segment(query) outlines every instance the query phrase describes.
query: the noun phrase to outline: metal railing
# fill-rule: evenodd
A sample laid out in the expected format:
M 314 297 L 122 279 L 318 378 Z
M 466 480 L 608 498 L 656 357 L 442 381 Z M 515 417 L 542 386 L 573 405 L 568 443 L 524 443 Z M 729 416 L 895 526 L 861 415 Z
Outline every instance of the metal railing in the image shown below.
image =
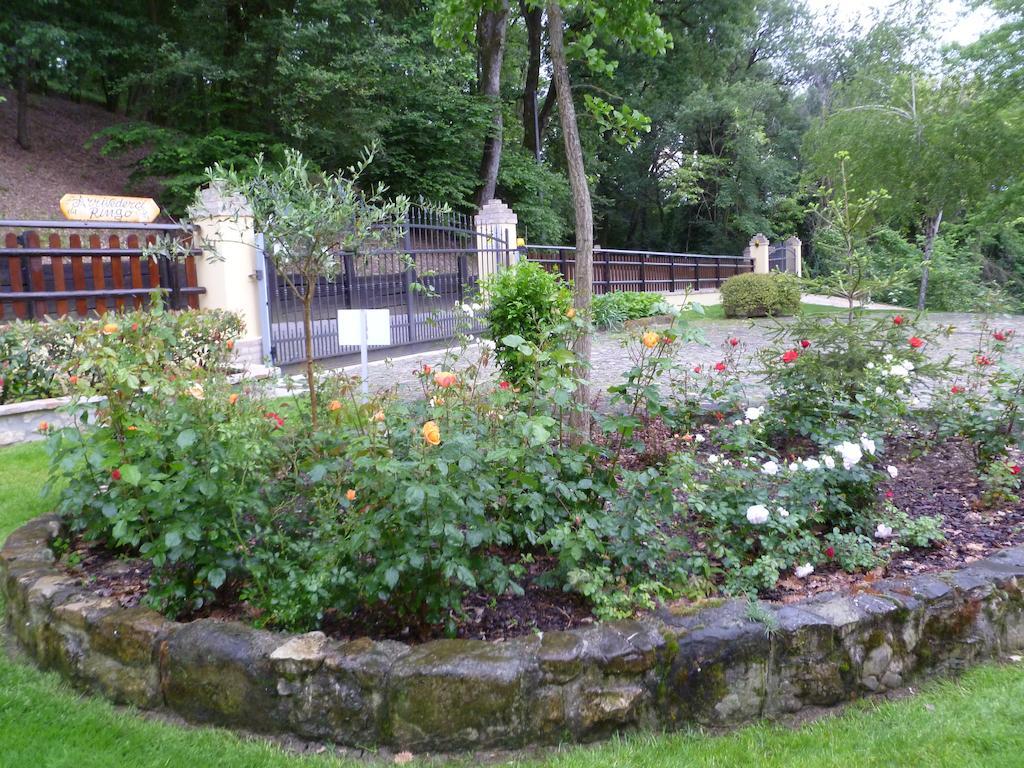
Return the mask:
M 673 252 L 611 249 L 595 246 L 593 261 L 593 286 L 595 295 L 614 291 L 673 292 L 686 289 L 697 290 L 720 287 L 724 280 L 734 275 L 753 271 L 753 262 L 748 256 L 693 254 Z M 538 245 L 528 244 L 525 248 L 526 258 L 552 270 L 557 270 L 565 280 L 573 280 L 575 273 L 575 248 L 571 246 Z

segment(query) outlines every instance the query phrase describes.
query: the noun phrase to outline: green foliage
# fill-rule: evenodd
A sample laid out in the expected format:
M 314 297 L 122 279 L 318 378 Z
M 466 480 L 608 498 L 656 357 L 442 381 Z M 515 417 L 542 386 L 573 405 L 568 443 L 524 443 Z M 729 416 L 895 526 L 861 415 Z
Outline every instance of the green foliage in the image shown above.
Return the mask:
M 483 290 L 489 303 L 487 335 L 497 344 L 496 353 L 497 361 L 506 379 L 518 386 L 529 385 L 531 378 L 536 377 L 535 362 L 519 350 L 523 342 L 535 347 L 550 346 L 554 329 L 564 323 L 571 304 L 570 288 L 557 273 L 547 271 L 538 264 L 524 260 L 512 267 L 501 271 L 490 280 Z M 520 339 L 520 343 L 510 344 L 503 341 L 512 335 Z
M 108 314 L 94 320 L 63 319 L 45 322 L 19 321 L 0 327 L 0 404 L 66 395 L 98 385 L 105 366 L 114 365 L 124 372 L 127 395 L 149 378 L 162 376 L 167 367 L 203 368 L 214 369 L 225 367 L 230 356 L 230 347 L 244 329 L 237 315 L 217 310 L 168 312 L 155 300 L 151 309 Z
M 591 307 L 593 322 L 600 329 L 617 328 L 627 321 L 661 315 L 675 314 L 676 310 L 657 293 L 646 293 L 627 291 L 620 291 L 601 295 L 594 298 Z
M 726 317 L 788 316 L 799 313 L 801 292 L 799 282 L 792 276 L 784 273 L 762 274 L 748 273 L 731 277 L 724 281 L 721 288 L 722 304 Z
M 929 360 L 923 349 L 935 342 L 936 334 L 918 329 L 910 317 L 896 316 L 856 316 L 852 319 L 803 318 L 778 329 L 774 344 L 761 352 L 765 381 L 770 389 L 768 407 L 778 430 L 802 435 L 823 443 L 844 436 L 855 436 L 865 429 L 875 430 L 897 425 L 908 413 L 913 401 L 912 393 L 919 382 L 940 377 L 945 371 L 943 363 Z

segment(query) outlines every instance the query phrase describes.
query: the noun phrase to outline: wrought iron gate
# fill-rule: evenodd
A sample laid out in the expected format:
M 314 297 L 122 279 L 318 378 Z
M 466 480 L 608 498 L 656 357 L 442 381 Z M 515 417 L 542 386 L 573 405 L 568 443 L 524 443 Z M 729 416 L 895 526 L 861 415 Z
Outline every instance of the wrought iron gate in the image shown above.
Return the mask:
M 358 348 L 339 344 L 337 309 L 384 308 L 391 309 L 392 349 L 452 338 L 458 330 L 481 331 L 479 320 L 472 320 L 470 326 L 456 329 L 462 315 L 455 306 L 476 300 L 480 279 L 508 265 L 516 250 L 497 228 L 486 230 L 475 228 L 471 217 L 461 214 L 412 209 L 403 227 L 401 242 L 397 248 L 354 253 L 338 251 L 338 272 L 335 278 L 318 280 L 313 306 L 313 350 L 317 360 L 358 353 Z M 303 305 L 283 277 L 275 272 L 270 258 L 264 258 L 269 320 L 270 355 L 277 366 L 304 361 Z
M 794 247 L 786 244 L 771 246 L 769 253 L 769 271 L 778 271 L 783 272 L 796 273 L 796 251 Z

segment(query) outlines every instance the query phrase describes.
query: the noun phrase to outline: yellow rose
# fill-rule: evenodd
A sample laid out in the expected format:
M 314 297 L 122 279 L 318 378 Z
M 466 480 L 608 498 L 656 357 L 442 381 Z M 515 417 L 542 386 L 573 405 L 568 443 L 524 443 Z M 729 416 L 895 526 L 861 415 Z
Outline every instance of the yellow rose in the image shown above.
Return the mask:
M 457 381 L 457 376 L 455 373 L 448 371 L 440 371 L 434 374 L 434 380 L 436 385 L 443 388 L 447 388 L 453 386 Z
M 349 488 L 345 495 L 347 500 L 351 502 L 356 500 L 356 490 Z
M 436 422 L 431 420 L 424 424 L 422 430 L 423 439 L 429 444 L 435 446 L 440 444 L 441 440 L 440 430 Z
M 565 314 L 567 318 L 572 319 L 576 316 L 576 311 L 574 307 L 570 307 L 566 312 Z
M 119 328 L 116 324 L 112 323 L 108 323 L 102 326 L 102 330 L 103 334 L 108 335 L 118 332 Z
M 650 349 L 656 347 L 660 340 L 659 334 L 653 331 L 648 331 L 643 334 L 641 339 L 644 346 Z
M 331 400 L 328 405 L 328 410 L 332 412 L 340 410 L 342 406 L 339 400 Z

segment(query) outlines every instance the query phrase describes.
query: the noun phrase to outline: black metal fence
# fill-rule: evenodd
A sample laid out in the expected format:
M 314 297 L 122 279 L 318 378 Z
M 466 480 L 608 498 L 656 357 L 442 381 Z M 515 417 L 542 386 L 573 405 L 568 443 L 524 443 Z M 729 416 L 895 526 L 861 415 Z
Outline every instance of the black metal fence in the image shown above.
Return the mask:
M 776 271 L 793 273 L 795 274 L 797 270 L 796 261 L 796 249 L 792 246 L 784 244 L 772 246 L 769 251 L 769 271 Z
M 696 290 L 719 287 L 727 277 L 754 270 L 752 260 L 744 256 L 691 254 L 670 252 L 609 249 L 595 246 L 593 260 L 593 287 L 595 295 L 616 291 L 673 292 L 687 289 Z M 527 258 L 561 274 L 567 281 L 575 277 L 575 248 L 570 246 L 526 245 Z
M 479 317 L 470 317 L 458 307 L 475 303 L 481 279 L 508 265 L 515 253 L 498 228 L 478 229 L 469 215 L 412 209 L 403 227 L 401 240 L 396 247 L 355 253 L 338 251 L 336 277 L 317 281 L 313 311 L 313 348 L 317 360 L 353 354 L 358 348 L 339 344 L 338 309 L 385 308 L 390 309 L 392 349 L 450 338 L 458 332 L 474 333 L 483 329 Z M 276 274 L 268 257 L 266 263 L 272 359 L 279 366 L 299 362 L 305 358 L 302 303 L 282 275 Z M 305 287 L 292 276 L 300 290 Z

